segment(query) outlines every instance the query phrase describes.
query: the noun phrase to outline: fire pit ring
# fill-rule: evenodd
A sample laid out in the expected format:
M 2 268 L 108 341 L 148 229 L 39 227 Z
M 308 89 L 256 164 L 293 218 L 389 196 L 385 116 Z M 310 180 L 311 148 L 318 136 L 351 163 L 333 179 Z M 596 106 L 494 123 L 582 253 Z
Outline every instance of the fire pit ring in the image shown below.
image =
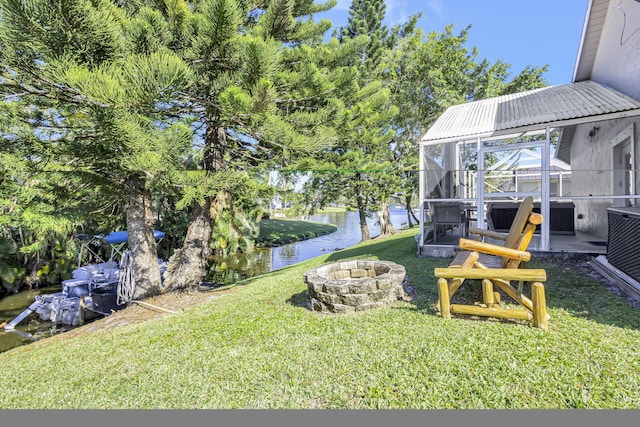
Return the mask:
M 304 275 L 304 280 L 307 285 L 307 295 L 311 310 L 326 313 L 344 314 L 384 307 L 400 299 L 404 299 L 406 295 L 403 285 L 405 280 L 406 272 L 403 266 L 389 261 L 371 260 L 354 260 L 334 263 L 307 270 Z

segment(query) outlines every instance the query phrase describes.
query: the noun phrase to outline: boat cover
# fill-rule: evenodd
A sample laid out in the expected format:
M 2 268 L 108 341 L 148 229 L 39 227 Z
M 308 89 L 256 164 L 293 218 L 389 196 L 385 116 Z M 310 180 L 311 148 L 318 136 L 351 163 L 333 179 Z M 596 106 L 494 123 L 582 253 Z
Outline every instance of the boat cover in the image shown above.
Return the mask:
M 112 232 L 103 238 L 103 240 L 110 244 L 114 245 L 124 243 L 128 241 L 128 235 L 127 231 L 115 231 L 117 232 Z M 154 230 L 154 239 L 158 240 L 164 237 L 165 233 L 158 230 Z

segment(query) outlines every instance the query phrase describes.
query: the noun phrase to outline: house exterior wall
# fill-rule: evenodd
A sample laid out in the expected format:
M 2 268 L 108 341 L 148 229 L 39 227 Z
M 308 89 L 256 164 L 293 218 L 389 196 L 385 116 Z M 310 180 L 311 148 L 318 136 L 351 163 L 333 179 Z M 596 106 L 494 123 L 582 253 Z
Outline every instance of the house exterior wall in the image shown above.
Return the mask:
M 640 133 L 640 118 L 628 119 L 615 120 L 596 122 L 578 126 L 571 145 L 572 183 L 572 196 L 607 195 L 614 195 L 614 147 L 632 126 L 634 136 L 634 142 L 636 158 L 634 168 L 638 167 L 638 161 Z M 607 209 L 616 203 L 611 199 L 575 199 L 575 226 L 576 230 L 590 233 L 603 238 L 607 237 L 608 232 Z M 640 174 L 635 173 L 635 191 L 637 195 L 640 187 Z M 593 137 L 589 137 L 589 133 L 594 127 L 599 128 Z
M 640 101 L 640 59 L 640 21 L 640 2 L 634 1 L 628 1 L 610 0 L 607 14 L 591 75 L 591 80 L 604 84 Z

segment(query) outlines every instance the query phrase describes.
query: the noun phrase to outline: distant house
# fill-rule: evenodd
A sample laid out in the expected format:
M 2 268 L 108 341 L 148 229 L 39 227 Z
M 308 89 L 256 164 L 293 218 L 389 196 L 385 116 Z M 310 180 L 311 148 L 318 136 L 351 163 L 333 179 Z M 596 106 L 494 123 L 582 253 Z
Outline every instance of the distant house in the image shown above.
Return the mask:
M 589 0 L 572 83 L 467 103 L 449 107 L 420 140 L 420 192 L 422 216 L 419 253 L 433 256 L 450 256 L 459 237 L 470 224 L 482 228 L 492 226 L 491 212 L 502 216 L 526 196 L 533 196 L 537 203 L 536 208 L 546 217 L 539 234 L 530 247 L 537 251 L 606 253 L 609 236 L 608 214 L 611 207 L 640 207 L 640 176 L 636 172 L 638 167 L 640 130 L 640 0 Z M 443 235 L 434 239 L 435 230 L 430 215 L 440 203 L 460 206 L 460 224 L 448 223 L 446 227 L 436 227 Z
M 485 182 L 503 192 L 535 192 L 540 193 L 542 184 L 541 154 L 529 149 L 511 151 L 498 162 L 487 167 L 485 171 Z M 571 195 L 572 187 L 572 179 L 571 166 L 563 161 L 552 157 L 549 166 L 549 193 L 551 197 L 566 197 Z

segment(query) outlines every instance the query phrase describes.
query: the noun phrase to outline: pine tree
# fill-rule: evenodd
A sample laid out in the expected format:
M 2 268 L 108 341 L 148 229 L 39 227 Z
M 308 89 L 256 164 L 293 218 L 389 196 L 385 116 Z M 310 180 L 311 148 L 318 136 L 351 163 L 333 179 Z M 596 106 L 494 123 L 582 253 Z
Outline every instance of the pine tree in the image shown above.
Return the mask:
M 246 211 L 255 211 L 247 196 L 247 188 L 260 190 L 253 177 L 269 165 L 282 167 L 291 162 L 298 153 L 307 153 L 332 144 L 336 137 L 330 123 L 341 118 L 342 103 L 332 94 L 337 86 L 347 84 L 349 80 L 339 68 L 332 70 L 352 44 L 342 46 L 322 44 L 322 35 L 331 27 L 328 21 L 313 22 L 313 14 L 335 6 L 335 1 L 319 4 L 309 0 L 271 0 L 257 3 L 233 0 L 207 0 L 200 2 L 170 2 L 141 8 L 138 14 L 142 20 L 134 27 L 150 29 L 138 37 L 139 49 L 150 44 L 150 40 L 162 40 L 164 46 L 182 57 L 189 65 L 194 84 L 182 93 L 186 102 L 182 113 L 197 119 L 201 149 L 198 168 L 184 184 L 184 193 L 178 207 L 190 210 L 191 217 L 182 248 L 176 251 L 170 260 L 168 286 L 175 289 L 189 288 L 201 281 L 212 249 L 220 250 L 218 243 L 242 234 L 250 218 Z M 228 218 L 235 218 L 234 224 L 229 224 Z M 212 239 L 212 235 L 218 236 L 216 243 Z
M 353 0 L 349 10 L 349 16 L 347 25 L 341 31 L 342 38 L 352 39 L 363 35 L 369 38 L 368 43 L 360 49 L 356 64 L 362 71 L 363 77 L 374 71 L 380 63 L 388 34 L 388 30 L 383 23 L 386 11 L 386 5 L 384 0 Z
M 359 213 L 362 241 L 370 240 L 370 234 L 366 220 L 373 211 L 377 214 L 382 236 L 392 234 L 396 231 L 389 220 L 388 202 L 391 195 L 396 191 L 398 182 L 393 171 L 391 144 L 394 138 L 391 127 L 396 109 L 389 101 L 390 92 L 382 88 L 382 83 L 376 79 L 375 71 L 379 65 L 386 47 L 388 34 L 383 22 L 385 11 L 385 2 L 378 0 L 354 0 L 349 10 L 349 21 L 341 31 L 340 40 L 344 43 L 363 38 L 367 40 L 347 63 L 358 69 L 358 89 L 353 95 L 349 94 L 343 97 L 347 100 L 350 116 L 340 129 L 340 141 L 330 161 L 340 172 L 331 178 L 330 182 L 340 182 L 341 191 L 350 191 L 350 198 Z M 317 186 L 321 181 L 331 185 L 322 177 L 318 177 L 313 185 Z
M 157 49 L 136 50 L 131 31 L 140 12 L 133 9 L 131 13 L 109 1 L 68 0 L 63 2 L 2 0 L 0 4 L 1 42 L 3 46 L 0 85 L 2 92 L 12 105 L 28 113 L 20 117 L 22 124 L 29 132 L 16 133 L 4 130 L 25 151 L 22 155 L 34 170 L 28 180 L 43 193 L 43 186 L 50 186 L 56 176 L 73 176 L 76 182 L 91 183 L 105 203 L 124 210 L 137 287 L 134 299 L 158 292 L 161 286 L 153 234 L 153 218 L 151 208 L 151 184 L 180 167 L 179 160 L 191 138 L 191 131 L 184 125 L 167 119 L 175 108 L 178 91 L 187 86 L 190 72 L 181 58 L 165 50 Z M 45 180 L 37 180 L 38 174 L 47 174 Z

